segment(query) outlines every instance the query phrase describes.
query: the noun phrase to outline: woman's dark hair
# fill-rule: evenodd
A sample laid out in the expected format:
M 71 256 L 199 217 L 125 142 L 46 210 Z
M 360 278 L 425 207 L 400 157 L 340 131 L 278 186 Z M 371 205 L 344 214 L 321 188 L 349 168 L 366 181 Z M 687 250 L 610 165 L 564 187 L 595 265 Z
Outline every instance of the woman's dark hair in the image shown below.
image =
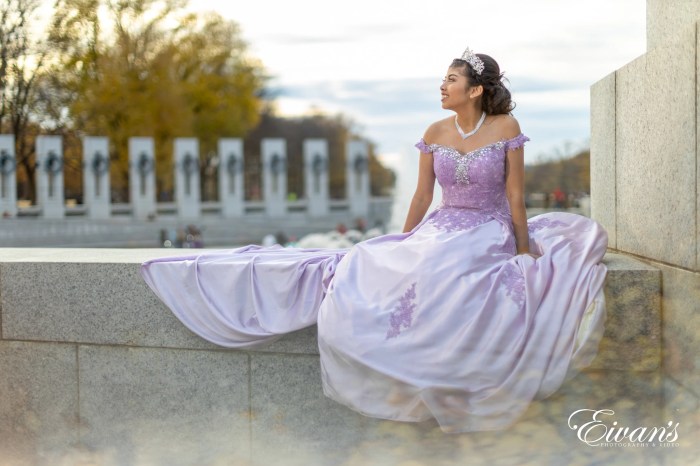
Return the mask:
M 515 108 L 515 104 L 511 99 L 511 93 L 505 86 L 503 81 L 507 80 L 500 71 L 498 63 L 490 56 L 483 54 L 474 54 L 481 59 L 484 65 L 484 69 L 481 75 L 478 75 L 474 69 L 464 60 L 455 58 L 450 66 L 450 68 L 463 68 L 463 73 L 467 78 L 470 86 L 483 85 L 482 104 L 482 110 L 490 115 L 504 114 L 508 114 Z

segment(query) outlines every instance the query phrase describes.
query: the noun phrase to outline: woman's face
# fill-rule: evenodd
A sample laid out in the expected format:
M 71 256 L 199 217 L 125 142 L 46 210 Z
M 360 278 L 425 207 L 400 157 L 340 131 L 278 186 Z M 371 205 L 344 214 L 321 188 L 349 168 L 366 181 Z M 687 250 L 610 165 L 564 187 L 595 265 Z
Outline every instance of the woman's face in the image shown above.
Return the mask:
M 469 102 L 470 90 L 467 77 L 463 73 L 464 69 L 449 67 L 440 87 L 442 108 L 447 109 L 455 109 Z

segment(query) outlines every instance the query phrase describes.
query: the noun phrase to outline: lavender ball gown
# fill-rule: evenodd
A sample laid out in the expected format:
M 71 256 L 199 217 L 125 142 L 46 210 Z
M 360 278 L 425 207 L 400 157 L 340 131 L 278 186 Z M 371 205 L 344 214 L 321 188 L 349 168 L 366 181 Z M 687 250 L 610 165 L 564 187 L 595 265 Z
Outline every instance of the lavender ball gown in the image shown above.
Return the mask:
M 156 259 L 143 264 L 141 271 L 146 282 L 188 328 L 205 339 L 224 347 L 243 348 L 269 342 L 284 334 L 317 323 L 323 388 L 328 397 L 368 416 L 403 421 L 421 421 L 435 418 L 445 432 L 503 429 L 515 422 L 533 399 L 546 397 L 595 357 L 606 314 L 602 288 L 607 269 L 600 262 L 607 248 L 607 234 L 599 224 L 583 216 L 558 212 L 539 215 L 529 220 L 531 250 L 542 256 L 516 255 L 510 212 L 505 193 L 505 152 L 522 146 L 529 139 L 522 134 L 512 139 L 496 142 L 463 155 L 451 147 L 420 142 L 416 145 L 422 153 L 433 153 L 435 174 L 443 192 L 442 204 L 409 233 L 383 235 L 342 250 L 247 247 L 184 257 Z

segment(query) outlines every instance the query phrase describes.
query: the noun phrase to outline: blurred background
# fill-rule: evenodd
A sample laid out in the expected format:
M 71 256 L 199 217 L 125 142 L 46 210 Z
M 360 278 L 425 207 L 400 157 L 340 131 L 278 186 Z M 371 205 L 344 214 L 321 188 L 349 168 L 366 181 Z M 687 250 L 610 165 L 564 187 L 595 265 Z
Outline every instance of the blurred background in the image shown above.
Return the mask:
M 109 139 L 111 202 L 129 203 L 128 139 L 137 135 L 155 139 L 155 182 L 158 203 L 174 201 L 173 139 L 190 136 L 199 139 L 201 201 L 217 201 L 218 140 L 227 136 L 244 139 L 245 201 L 260 200 L 261 168 L 260 140 L 275 136 L 287 140 L 287 189 L 290 200 L 304 197 L 302 142 L 308 138 L 325 138 L 329 145 L 329 198 L 342 199 L 345 195 L 345 143 L 357 139 L 367 142 L 370 196 L 391 199 L 392 207 L 383 222 L 382 233 L 401 229 L 417 177 L 416 142 L 430 123 L 448 115 L 439 105 L 439 84 L 448 64 L 467 47 L 494 56 L 508 77 L 522 131 L 533 140 L 526 147 L 528 205 L 535 214 L 542 210 L 570 208 L 586 215 L 589 186 L 589 85 L 645 51 L 645 0 L 562 2 L 550 0 L 485 2 L 421 1 L 356 2 L 339 12 L 335 4 L 314 0 L 291 2 L 230 2 L 166 0 L 7 0 L 0 7 L 0 134 L 14 134 L 19 214 L 36 212 L 36 136 L 60 135 L 63 142 L 64 195 L 68 206 L 83 204 L 82 137 L 103 135 Z M 278 220 L 265 227 L 271 233 L 284 228 Z M 344 227 L 358 220 L 349 216 Z

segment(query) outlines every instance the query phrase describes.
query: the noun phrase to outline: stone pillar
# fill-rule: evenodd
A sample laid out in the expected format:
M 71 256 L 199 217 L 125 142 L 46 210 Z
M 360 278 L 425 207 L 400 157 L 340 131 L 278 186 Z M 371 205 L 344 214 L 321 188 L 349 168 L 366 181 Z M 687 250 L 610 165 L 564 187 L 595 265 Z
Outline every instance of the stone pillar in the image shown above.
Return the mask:
M 153 139 L 149 137 L 133 137 L 129 139 L 129 164 L 130 200 L 132 207 L 132 213 L 135 218 L 142 219 L 146 219 L 154 217 L 157 212 L 156 207 L 155 184 L 155 156 Z
M 111 214 L 110 203 L 111 199 L 110 182 L 110 164 L 108 142 L 107 137 L 85 137 L 83 140 L 83 202 L 86 207 L 88 217 L 95 219 L 104 219 L 109 218 Z
M 284 139 L 274 138 L 264 138 L 261 144 L 263 168 L 263 193 L 266 211 L 269 216 L 282 216 L 286 214 L 287 210 L 286 200 L 287 194 L 287 168 L 286 143 Z
M 174 160 L 175 194 L 178 216 L 183 219 L 196 219 L 200 217 L 201 209 L 199 157 L 199 147 L 197 138 L 176 138 L 174 142 Z
M 350 205 L 350 211 L 353 216 L 364 217 L 368 214 L 369 208 L 369 168 L 368 147 L 366 141 L 355 140 L 347 142 L 346 155 L 346 186 L 347 198 Z
M 306 139 L 303 144 L 304 168 L 305 191 L 308 202 L 308 212 L 310 216 L 315 217 L 327 215 L 329 211 L 328 142 L 323 139 Z
M 16 165 L 15 146 L 14 135 L 0 135 L 0 215 L 16 216 L 17 211 Z
M 679 35 L 691 34 L 695 29 L 696 22 L 700 19 L 700 1 L 696 0 L 646 0 L 646 6 L 647 14 L 646 18 L 647 46 L 647 50 L 650 51 L 663 45 L 667 45 L 674 42 Z
M 700 128 L 698 124 L 700 64 L 700 0 L 647 0 L 647 52 L 591 86 L 591 215 L 609 231 L 609 247 L 622 254 L 629 254 L 660 270 L 662 275 L 661 306 L 663 310 L 661 333 L 664 379 L 672 382 L 664 383 L 666 409 L 670 419 L 684 423 L 683 416 L 687 406 L 698 406 L 697 388 L 700 384 L 700 366 L 687 356 L 700 354 L 700 341 L 697 324 L 700 313 L 700 206 Z M 681 392 L 690 393 L 694 399 L 679 402 Z M 641 337 L 653 341 L 660 337 L 650 332 Z M 641 281 L 636 288 L 644 288 Z
M 63 218 L 65 210 L 64 199 L 63 165 L 62 138 L 59 136 L 38 136 L 36 140 L 36 153 L 37 165 L 36 170 L 37 192 L 37 203 L 42 207 L 42 217 L 52 219 Z
M 219 186 L 219 199 L 221 206 L 222 216 L 226 218 L 238 217 L 244 215 L 244 167 L 243 144 L 242 139 L 236 138 L 225 138 L 219 140 L 218 146 L 219 162 L 218 184 Z

